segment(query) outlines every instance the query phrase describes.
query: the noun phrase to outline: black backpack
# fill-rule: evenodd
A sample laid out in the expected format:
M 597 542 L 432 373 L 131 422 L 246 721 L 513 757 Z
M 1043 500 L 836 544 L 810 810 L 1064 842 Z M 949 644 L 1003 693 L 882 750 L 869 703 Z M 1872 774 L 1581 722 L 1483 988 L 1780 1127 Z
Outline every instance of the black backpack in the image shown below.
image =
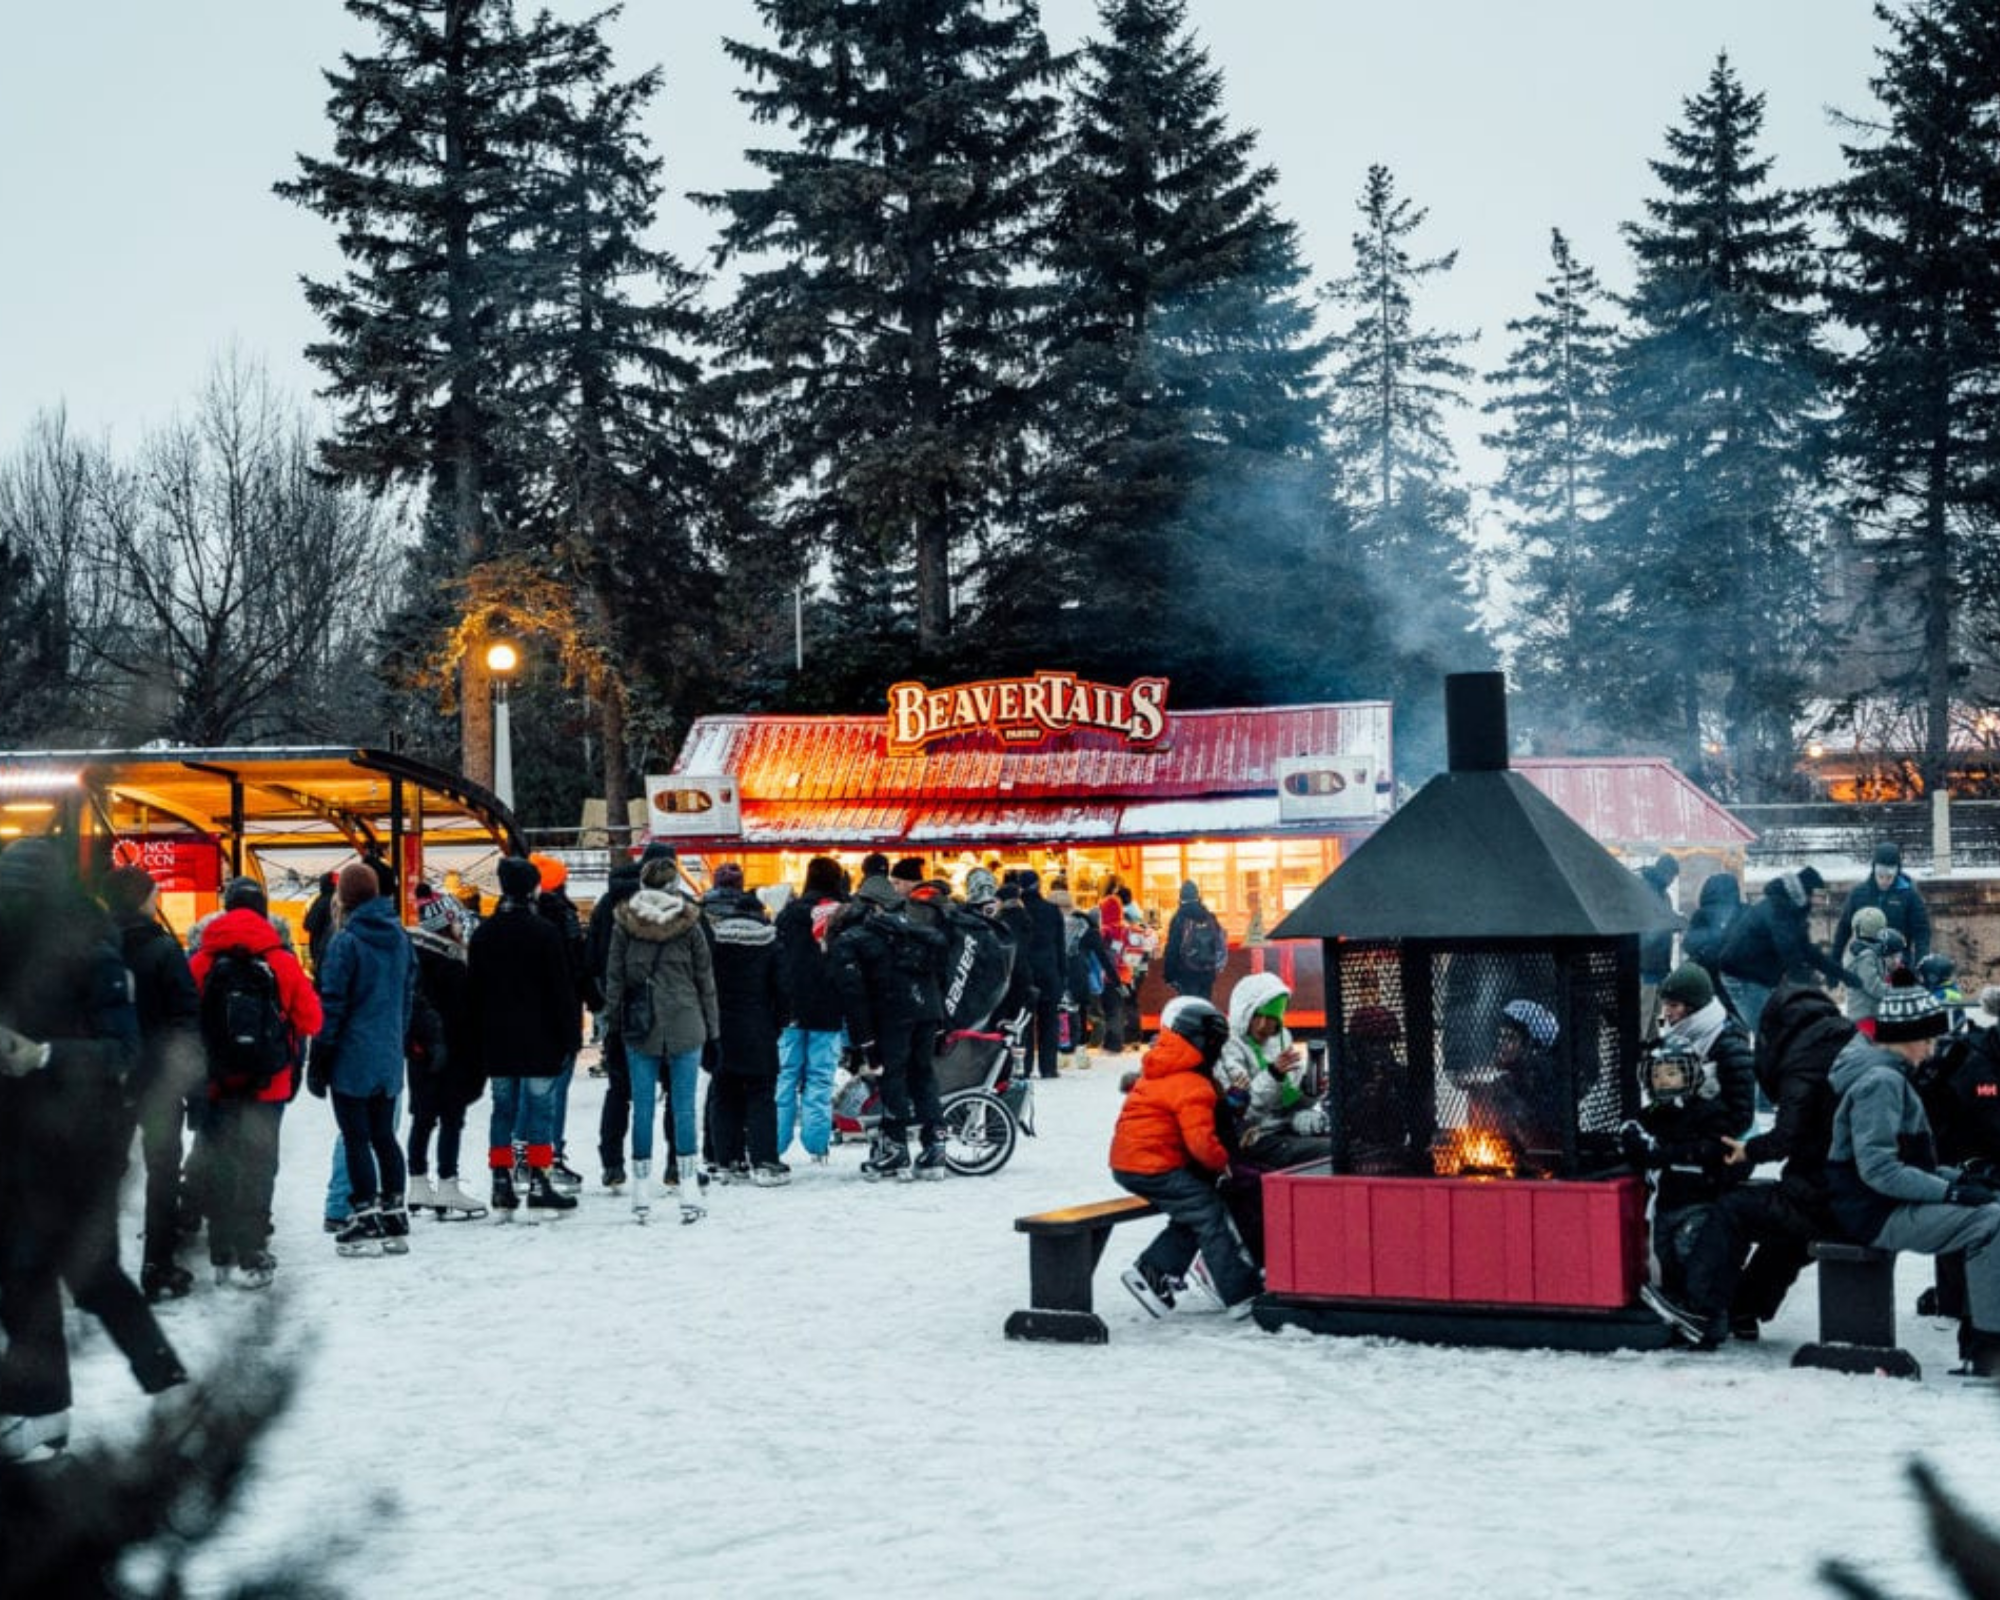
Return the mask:
M 290 1031 L 284 1016 L 276 977 L 268 962 L 243 947 L 229 947 L 214 954 L 201 992 L 200 1029 L 207 1051 L 210 1080 L 229 1090 L 263 1090 L 290 1059 Z
M 1179 953 L 1179 964 L 1191 973 L 1211 975 L 1219 974 L 1227 962 L 1227 941 L 1217 920 L 1211 915 L 1205 914 L 1191 918 L 1184 932 Z

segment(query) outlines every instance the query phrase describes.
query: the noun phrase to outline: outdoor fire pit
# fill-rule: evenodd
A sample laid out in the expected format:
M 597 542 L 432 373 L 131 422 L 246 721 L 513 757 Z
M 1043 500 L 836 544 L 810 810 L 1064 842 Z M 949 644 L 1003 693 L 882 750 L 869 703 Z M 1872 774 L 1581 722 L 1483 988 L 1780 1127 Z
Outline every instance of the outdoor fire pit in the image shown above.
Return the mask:
M 1466 1342 L 1598 1348 L 1663 1344 L 1665 1328 L 1636 1302 L 1646 1260 L 1643 1186 L 1620 1162 L 1615 1129 L 1637 1110 L 1638 935 L 1678 924 L 1631 873 L 1532 785 L 1507 770 L 1504 692 L 1499 674 L 1464 674 L 1446 680 L 1450 770 L 1434 779 L 1272 932 L 1272 938 L 1322 938 L 1327 990 L 1330 1134 L 1326 1162 L 1264 1178 L 1267 1290 L 1257 1312 L 1260 1323 Z

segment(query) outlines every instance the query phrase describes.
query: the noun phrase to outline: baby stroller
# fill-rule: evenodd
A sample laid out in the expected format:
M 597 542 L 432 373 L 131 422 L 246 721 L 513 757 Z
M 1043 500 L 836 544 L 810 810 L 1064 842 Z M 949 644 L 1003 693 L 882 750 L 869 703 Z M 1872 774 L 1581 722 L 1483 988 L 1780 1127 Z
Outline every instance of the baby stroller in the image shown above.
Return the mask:
M 957 1175 L 978 1176 L 997 1172 L 1011 1157 L 1021 1132 L 1033 1137 L 1031 1077 L 1022 1069 L 1022 1042 L 1031 1019 L 1025 1011 L 995 1030 L 956 1029 L 941 1037 L 935 1067 L 942 1104 L 947 1168 Z M 835 1093 L 833 1107 L 835 1138 L 841 1140 L 865 1139 L 880 1122 L 879 1084 L 877 1075 L 857 1069 Z

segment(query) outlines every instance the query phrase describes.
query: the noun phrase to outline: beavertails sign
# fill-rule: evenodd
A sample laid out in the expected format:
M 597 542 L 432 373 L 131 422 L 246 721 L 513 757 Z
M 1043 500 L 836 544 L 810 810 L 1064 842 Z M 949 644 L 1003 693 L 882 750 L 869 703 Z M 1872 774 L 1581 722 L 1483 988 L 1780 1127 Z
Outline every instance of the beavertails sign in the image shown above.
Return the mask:
M 1122 687 L 1086 681 L 1068 673 L 1050 671 L 1023 678 L 996 679 L 932 689 L 914 681 L 894 684 L 888 692 L 888 731 L 891 748 L 916 749 L 940 738 L 986 729 L 1008 744 L 1029 744 L 1085 727 L 1111 733 L 1136 746 L 1153 744 L 1165 733 L 1167 678 L 1139 678 Z

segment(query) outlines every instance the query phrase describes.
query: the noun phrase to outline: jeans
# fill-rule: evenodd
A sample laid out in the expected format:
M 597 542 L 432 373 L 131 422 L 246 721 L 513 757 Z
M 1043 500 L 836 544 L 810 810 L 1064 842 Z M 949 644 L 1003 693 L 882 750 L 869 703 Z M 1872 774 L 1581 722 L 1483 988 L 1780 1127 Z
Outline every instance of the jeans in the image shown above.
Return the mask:
M 513 1145 L 517 1139 L 527 1145 L 528 1165 L 545 1169 L 552 1164 L 554 1111 L 558 1079 L 556 1075 L 533 1077 L 495 1077 L 491 1079 L 492 1110 L 489 1125 L 489 1165 L 495 1168 L 513 1166 Z
M 1724 975 L 1724 981 L 1729 997 L 1746 1029 L 1755 1037 L 1763 1010 L 1773 991 L 1772 987 L 1732 975 Z
M 325 1196 L 324 1215 L 329 1220 L 344 1221 L 350 1213 L 350 1183 L 344 1138 L 337 1132 L 332 1151 L 329 1179 Z M 402 1099 L 400 1093 L 392 1103 L 392 1126 L 400 1123 Z
M 558 1157 L 565 1151 L 567 1112 L 570 1089 L 574 1074 L 576 1056 L 573 1052 L 565 1057 L 563 1064 L 555 1078 L 551 1139 Z
M 1139 1256 L 1139 1265 L 1171 1278 L 1183 1278 L 1199 1252 L 1225 1305 L 1234 1306 L 1256 1294 L 1260 1286 L 1257 1273 L 1247 1257 L 1213 1179 L 1183 1168 L 1163 1173 L 1112 1172 L 1118 1185 L 1157 1204 L 1170 1221 Z
M 664 1057 L 664 1063 L 674 1119 L 673 1144 L 676 1155 L 697 1156 L 700 1149 L 696 1107 L 702 1050 L 698 1048 Z M 625 1053 L 632 1101 L 632 1159 L 651 1161 L 653 1150 L 653 1104 L 663 1065 L 663 1058 L 628 1046 Z
M 845 1039 L 841 1030 L 810 1030 L 788 1025 L 779 1037 L 779 1071 L 776 1089 L 776 1148 L 780 1159 L 790 1149 L 796 1125 L 800 1141 L 810 1156 L 825 1156 L 830 1148 L 832 1125 L 831 1103 L 834 1081 Z

